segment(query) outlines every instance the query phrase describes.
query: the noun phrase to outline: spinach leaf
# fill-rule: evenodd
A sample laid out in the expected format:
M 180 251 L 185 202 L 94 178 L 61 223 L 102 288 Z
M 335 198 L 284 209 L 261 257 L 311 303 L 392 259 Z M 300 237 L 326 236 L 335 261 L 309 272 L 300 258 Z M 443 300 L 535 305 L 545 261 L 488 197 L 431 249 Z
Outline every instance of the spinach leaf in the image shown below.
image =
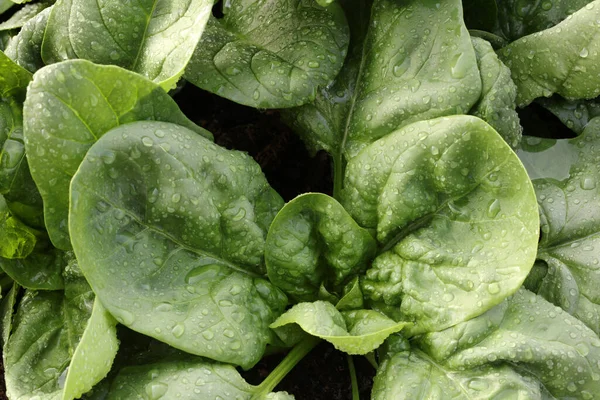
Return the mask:
M 600 340 L 597 335 L 577 319 L 555 306 L 525 289 L 521 289 L 504 304 L 498 306 L 499 310 L 490 312 L 465 323 L 453 327 L 445 331 L 425 335 L 421 340 L 420 346 L 437 362 L 442 363 L 448 368 L 455 370 L 478 368 L 493 363 L 497 365 L 503 363 L 511 365 L 522 374 L 536 377 L 553 397 L 560 398 L 576 398 L 591 399 L 600 391 Z
M 259 360 L 270 337 L 268 326 L 283 310 L 287 302 L 285 295 L 270 283 L 260 278 L 265 272 L 263 257 L 266 231 L 283 202 L 277 193 L 271 189 L 256 163 L 244 154 L 220 148 L 208 140 L 181 126 L 159 122 L 135 122 L 115 128 L 98 140 L 87 153 L 71 184 L 70 231 L 76 256 L 86 277 L 105 306 L 124 325 L 185 351 L 248 368 Z
M 22 124 L 22 105 L 12 99 L 0 100 L 0 194 L 7 201 L 8 207 L 14 215 L 30 226 L 38 228 L 43 227 L 42 199 L 32 178 L 25 155 L 25 150 Z
M 189 356 L 166 360 L 146 365 L 127 367 L 120 371 L 110 389 L 106 400 L 114 400 L 134 398 L 140 398 L 157 399 L 162 398 L 169 399 L 189 396 L 193 393 L 194 398 L 202 399 L 209 398 L 221 399 L 258 400 L 293 400 L 294 397 L 284 392 L 274 393 L 258 397 L 254 396 L 260 387 L 249 385 L 232 366 L 195 358 Z
M 517 103 L 521 108 L 541 96 L 549 97 L 556 93 L 568 99 L 593 98 L 600 94 L 600 87 L 595 81 L 600 73 L 600 67 L 598 61 L 600 42 L 597 34 L 600 27 L 597 22 L 600 17 L 600 0 L 595 0 L 556 26 L 517 40 L 499 51 L 500 59 L 511 69 L 513 78 L 517 86 Z
M 19 284 L 13 283 L 10 287 L 10 289 L 2 299 L 0 303 L 0 324 L 1 334 L 0 336 L 1 340 L 0 344 L 2 351 L 3 364 L 5 363 L 6 355 L 4 350 L 12 329 L 12 324 L 14 309 L 20 289 Z
M 497 0 L 498 14 L 498 23 L 496 31 L 511 41 L 515 40 L 527 35 L 550 28 L 559 23 L 570 15 L 591 2 L 591 0 L 554 0 L 532 1 L 506 0 Z
M 28 289 L 45 290 L 57 290 L 65 288 L 62 273 L 68 263 L 72 257 L 72 253 L 66 252 L 56 249 L 49 245 L 44 240 L 40 240 L 37 247 L 28 257 L 21 259 L 14 259 L 0 258 L 0 268 L 5 272 L 21 286 Z
M 0 258 L 19 259 L 26 258 L 33 250 L 37 241 L 37 232 L 24 224 L 18 219 L 13 216 L 3 196 L 0 194 Z
M 522 399 L 533 400 L 551 399 L 553 397 L 545 397 L 546 393 L 542 386 L 534 379 L 526 376 L 522 376 L 506 365 L 487 365 L 479 368 L 455 370 L 437 362 L 416 347 L 387 355 L 379 367 L 375 377 L 371 400 L 390 400 L 434 399 L 479 400 Z
M 270 325 L 277 332 L 283 327 L 287 329 L 294 328 L 301 329 L 311 335 L 316 336 L 331 343 L 339 350 L 351 354 L 366 354 L 378 348 L 388 336 L 401 330 L 408 324 L 404 322 L 396 322 L 376 311 L 368 310 L 338 311 L 330 302 L 318 301 L 311 303 L 301 303 L 294 306 Z M 290 331 L 284 331 L 284 336 L 290 336 Z
M 5 53 L 0 51 L 0 97 L 16 97 L 20 99 L 24 97 L 26 88 L 32 77 L 31 73 L 17 64 L 8 57 Z
M 339 203 L 327 195 L 314 193 L 302 195 L 288 203 L 277 215 L 270 227 L 266 242 L 265 259 L 269 278 L 274 284 L 299 301 L 317 301 L 322 284 L 330 292 L 341 293 L 344 285 L 350 279 L 365 272 L 368 262 L 375 256 L 376 245 L 375 241 L 368 231 L 358 226 Z
M 142 0 L 138 2 L 126 2 L 106 0 L 59 0 L 54 6 L 49 18 L 42 48 L 42 57 L 46 64 L 77 58 L 89 60 L 96 63 L 116 65 L 139 73 L 158 84 L 166 90 L 172 89 L 182 74 L 204 30 L 212 5 L 212 0 Z
M 69 200 L 69 183 L 89 148 L 107 131 L 117 126 L 139 120 L 159 120 L 177 123 L 208 137 L 213 135 L 194 124 L 183 115 L 172 98 L 157 85 L 139 75 L 114 66 L 100 66 L 81 60 L 74 60 L 45 67 L 36 73 L 29 89 L 23 112 L 25 144 L 31 174 L 43 198 L 45 223 L 51 240 L 56 247 L 65 250 L 71 249 L 67 223 Z
M 22 27 L 30 20 L 38 15 L 38 14 L 51 5 L 50 1 L 42 1 L 34 3 L 27 4 L 14 13 L 8 20 L 3 21 L 0 25 L 0 31 L 18 29 Z
M 472 38 L 482 81 L 482 94 L 479 100 L 470 113 L 482 119 L 491 125 L 505 140 L 511 147 L 516 148 L 521 140 L 522 130 L 516 110 L 516 86 L 512 80 L 510 71 L 498 58 L 491 45 L 483 39 Z
M 15 36 L 5 50 L 6 55 L 12 59 L 20 66 L 33 73 L 45 65 L 41 57 L 41 49 L 49 15 L 52 10 L 52 7 L 45 9 L 36 16 L 25 23 L 18 35 Z
M 318 87 L 330 83 L 342 67 L 349 41 L 347 24 L 342 9 L 335 4 L 325 8 L 318 6 L 314 0 L 277 0 L 273 1 L 240 0 L 225 3 L 223 19 L 211 19 L 186 71 L 185 78 L 199 87 L 242 104 L 263 108 L 280 108 L 298 106 L 313 100 Z
M 474 317 L 496 305 L 519 288 L 532 267 L 538 236 L 539 220 L 534 191 L 524 168 L 510 148 L 492 128 L 480 119 L 469 116 L 453 116 L 411 124 L 373 143 L 348 163 L 342 203 L 355 220 L 363 227 L 376 230 L 381 252 L 361 283 L 364 295 L 373 305 L 398 319 L 414 322 L 415 326 L 408 329 L 411 334 L 443 329 Z
M 550 98 L 541 98 L 535 101 L 558 117 L 563 124 L 577 134 L 581 134 L 590 120 L 600 115 L 600 103 L 598 99 L 590 100 L 568 100 L 556 95 Z
M 75 264 L 66 270 L 65 281 L 65 291 L 27 291 L 18 307 L 13 324 L 13 330 L 5 348 L 5 362 L 7 393 L 10 398 L 19 399 L 39 397 L 44 398 L 71 400 L 79 397 L 107 374 L 118 347 L 114 319 L 94 300 L 94 296 L 86 282 L 77 270 Z
M 597 333 L 600 333 L 600 261 L 597 251 L 600 239 L 600 216 L 597 205 L 600 194 L 600 169 L 597 162 L 600 143 L 600 118 L 594 118 L 586 127 L 581 136 L 570 140 L 556 140 L 527 138 L 519 155 L 530 173 L 537 195 L 540 212 L 542 237 L 539 244 L 537 258 L 544 263 L 539 264 L 538 276 L 531 283 L 530 287 L 551 302 L 561 307 L 581 320 Z
M 332 85 L 322 90 L 313 103 L 293 110 L 286 114 L 287 121 L 313 149 L 325 149 L 333 155 L 339 169 L 343 163 L 341 159 L 355 157 L 361 149 L 398 128 L 412 122 L 443 116 L 468 112 L 481 95 L 481 81 L 471 40 L 463 22 L 461 1 L 455 0 L 439 2 L 416 0 L 401 2 L 390 0 L 375 0 L 369 14 L 369 1 L 345 1 L 352 37 L 349 55 L 342 70 Z

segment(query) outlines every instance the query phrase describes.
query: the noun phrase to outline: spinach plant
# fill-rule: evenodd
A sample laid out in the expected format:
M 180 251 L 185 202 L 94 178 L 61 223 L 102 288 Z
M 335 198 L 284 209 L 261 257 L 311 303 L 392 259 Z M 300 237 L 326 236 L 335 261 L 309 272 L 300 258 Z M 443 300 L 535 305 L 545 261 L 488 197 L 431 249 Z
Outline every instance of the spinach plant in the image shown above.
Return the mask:
M 366 357 L 375 369 L 371 399 L 594 399 L 600 394 L 600 116 L 598 109 L 600 50 L 600 0 L 524 2 L 508 0 L 228 0 L 214 4 L 209 0 L 33 0 L 0 0 L 0 339 L 8 399 L 305 399 L 306 394 L 277 391 L 283 378 L 320 342 L 326 341 L 348 356 L 353 400 L 361 400 L 353 357 Z M 285 203 L 250 155 L 215 144 L 213 134 L 180 110 L 187 84 L 252 108 L 275 109 L 312 152 L 327 151 L 334 167 L 331 193 L 304 193 Z M 521 126 L 520 116 L 539 113 L 566 127 L 562 138 Z M 281 362 L 256 386 L 241 375 L 272 353 L 286 353 Z

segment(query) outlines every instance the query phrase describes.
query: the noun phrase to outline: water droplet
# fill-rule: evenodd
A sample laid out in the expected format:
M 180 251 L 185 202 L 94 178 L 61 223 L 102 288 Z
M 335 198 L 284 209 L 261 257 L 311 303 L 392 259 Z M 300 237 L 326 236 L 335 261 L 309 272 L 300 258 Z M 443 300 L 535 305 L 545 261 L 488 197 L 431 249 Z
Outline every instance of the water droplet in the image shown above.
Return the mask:
M 190 284 L 194 284 L 205 281 L 211 281 L 221 274 L 221 267 L 216 264 L 210 264 L 192 269 L 186 276 L 185 279 L 186 283 Z
M 579 52 L 580 57 L 584 58 L 588 57 L 589 53 L 589 52 L 587 48 L 583 48 L 580 52 L 580 54 Z
M 470 67 L 469 57 L 464 53 L 460 53 L 462 54 L 455 55 L 452 60 L 451 67 L 451 73 L 452 77 L 456 79 L 460 79 L 465 77 Z
M 587 190 L 591 190 L 595 188 L 596 186 L 596 184 L 594 178 L 586 177 L 580 181 L 580 185 L 582 189 Z
M 209 330 L 205 330 L 207 331 L 202 332 L 202 336 L 207 340 L 211 340 L 214 336 L 213 332 Z
M 147 136 L 143 136 L 145 137 L 142 137 L 142 142 L 144 146 L 148 147 L 152 147 L 154 143 L 153 139 Z
M 496 294 L 500 292 L 500 287 L 498 283 L 493 282 L 488 285 L 488 292 L 491 294 Z
M 487 214 L 489 218 L 495 218 L 499 213 L 501 208 L 500 203 L 498 199 L 491 200 L 488 206 Z
M 147 384 L 145 388 L 146 393 L 148 396 L 150 400 L 156 400 L 162 398 L 166 393 L 168 389 L 168 385 L 164 383 L 160 382 L 152 382 L 148 384 Z
M 320 65 L 320 63 L 316 61 L 309 61 L 307 65 L 311 68 L 318 68 Z
M 178 324 L 174 326 L 171 332 L 177 338 L 179 338 L 184 334 L 185 330 L 185 326 L 181 324 Z

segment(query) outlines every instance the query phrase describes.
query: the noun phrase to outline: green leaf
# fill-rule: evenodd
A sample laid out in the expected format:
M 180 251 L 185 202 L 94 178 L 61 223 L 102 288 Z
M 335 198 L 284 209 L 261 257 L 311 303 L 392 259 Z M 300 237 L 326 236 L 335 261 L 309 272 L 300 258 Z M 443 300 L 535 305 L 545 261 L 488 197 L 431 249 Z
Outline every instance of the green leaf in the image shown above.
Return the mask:
M 287 121 L 313 149 L 324 149 L 331 153 L 338 164 L 342 164 L 342 152 L 347 159 L 356 156 L 364 147 L 400 127 L 413 122 L 447 115 L 467 113 L 481 95 L 481 81 L 471 40 L 463 22 L 461 1 L 455 0 L 441 1 L 438 8 L 431 1 L 413 0 L 401 2 L 390 0 L 375 0 L 370 14 L 366 0 L 345 2 L 353 39 L 345 65 L 333 84 L 320 92 L 314 103 L 292 110 L 284 115 Z
M 5 362 L 6 355 L 4 350 L 12 329 L 12 323 L 15 306 L 20 289 L 19 285 L 14 282 L 9 291 L 2 299 L 0 303 L 0 317 L 1 339 L 1 343 L 0 343 L 3 354 L 3 362 Z
M 5 362 L 7 393 L 11 399 L 31 399 L 37 397 L 47 399 L 73 400 L 105 376 L 109 371 L 118 346 L 115 327 L 116 321 L 96 303 L 92 292 L 75 265 L 71 265 L 67 270 L 65 278 L 67 283 L 64 291 L 47 291 L 41 292 L 27 291 L 18 308 L 14 321 L 13 332 L 8 341 L 5 351 Z
M 520 287 L 534 261 L 538 235 L 539 220 L 534 191 L 525 170 L 512 150 L 492 128 L 480 119 L 469 116 L 454 116 L 416 123 L 403 128 L 372 144 L 348 163 L 342 204 L 360 225 L 369 229 L 376 229 L 381 251 L 362 283 L 364 297 L 396 318 L 416 322 L 409 330 L 412 334 L 445 328 L 474 317 L 496 305 Z
M 68 263 L 72 258 L 72 254 L 56 249 L 42 241 L 38 242 L 39 249 L 34 250 L 27 258 L 21 259 L 10 259 L 0 258 L 0 268 L 5 272 L 20 285 L 28 289 L 45 290 L 58 290 L 64 288 L 64 282 L 61 274 Z
M 42 48 L 42 57 L 46 64 L 50 64 L 65 60 L 79 58 L 89 60 L 95 63 L 116 65 L 136 72 L 159 84 L 165 91 L 173 88 L 183 72 L 203 32 L 212 7 L 212 0 L 143 0 L 136 2 L 81 0 L 58 0 L 49 18 Z
M 522 130 L 516 110 L 516 87 L 512 80 L 510 71 L 498 58 L 491 45 L 484 40 L 477 38 L 472 38 L 482 81 L 482 93 L 481 97 L 470 113 L 482 119 L 491 125 L 505 140 L 512 148 L 516 148 L 521 140 Z
M 269 229 L 265 250 L 265 260 L 269 277 L 274 284 L 299 301 L 313 301 L 319 298 L 320 285 L 324 284 L 327 291 L 341 293 L 344 285 L 352 278 L 363 273 L 367 268 L 367 263 L 375 256 L 376 242 L 368 231 L 359 226 L 336 200 L 324 194 L 312 193 L 299 196 L 287 204 L 277 215 Z
M 192 396 L 198 399 L 228 399 L 251 400 L 259 387 L 250 385 L 241 377 L 234 367 L 188 356 L 163 361 L 151 364 L 128 367 L 120 371 L 110 389 L 107 400 L 133 399 L 135 398 L 154 399 L 162 398 L 169 399 Z M 272 393 L 257 399 L 290 400 L 294 398 L 283 391 L 278 393 Z
M 388 336 L 401 330 L 406 326 L 407 322 L 396 322 L 380 313 L 372 310 L 338 311 L 330 302 L 317 301 L 312 303 L 299 303 L 278 318 L 270 327 L 277 333 L 278 329 L 291 324 L 295 324 L 310 335 L 318 337 L 331 343 L 339 350 L 347 353 L 364 355 L 378 348 Z
M 499 57 L 510 69 L 517 88 L 517 104 L 521 107 L 526 106 L 538 97 L 548 97 L 556 93 L 568 99 L 593 98 L 600 94 L 600 86 L 597 81 L 600 74 L 600 35 L 598 35 L 600 28 L 596 21 L 600 18 L 600 0 L 596 0 L 554 27 L 517 40 L 499 51 Z
M 0 0 L 0 15 L 7 11 L 8 10 L 15 5 L 15 2 L 14 2 L 10 0 Z
M 527 35 L 550 28 L 562 21 L 570 15 L 591 2 L 591 0 L 556 0 L 534 1 L 504 0 L 498 0 L 498 24 L 496 28 L 497 33 L 505 37 L 510 41 L 513 41 Z
M 24 26 L 29 20 L 33 18 L 37 15 L 42 11 L 51 5 L 49 1 L 42 1 L 34 3 L 28 4 L 24 6 L 17 11 L 7 20 L 3 21 L 0 25 L 0 31 L 18 29 Z
M 336 303 L 336 308 L 341 311 L 354 310 L 364 308 L 364 299 L 360 285 L 359 277 L 355 277 L 352 281 L 348 283 L 344 289 L 344 293 L 340 300 Z
M 600 118 L 594 118 L 586 127 L 581 136 L 570 140 L 555 140 L 532 138 L 527 138 L 519 155 L 527 168 L 533 181 L 540 209 L 541 225 L 542 234 L 538 250 L 538 259 L 543 262 L 538 272 L 536 292 L 581 320 L 597 333 L 600 333 L 600 260 L 597 250 L 600 245 L 600 212 L 597 206 L 600 196 L 600 169 L 597 160 L 600 155 Z
M 598 99 L 588 100 L 567 100 L 558 96 L 554 96 L 550 98 L 541 98 L 535 101 L 551 112 L 562 121 L 563 124 L 577 134 L 581 134 L 590 120 L 600 115 L 600 103 Z
M 0 52 L 0 97 L 13 97 L 24 98 L 25 93 L 28 83 L 31 81 L 32 77 L 31 73 L 17 64 L 8 57 L 4 52 Z
M 577 319 L 538 296 L 522 288 L 504 304 L 499 305 L 498 309 L 444 331 L 425 335 L 421 340 L 421 346 L 433 359 L 451 369 L 458 370 L 484 367 L 489 364 L 496 365 L 507 363 L 514 366 L 520 373 L 536 377 L 553 396 L 562 399 L 571 398 L 592 399 L 600 390 L 600 340 L 597 335 Z
M 25 145 L 31 172 L 44 201 L 44 217 L 50 238 L 57 248 L 67 250 L 71 247 L 67 223 L 69 200 L 69 184 L 89 148 L 107 131 L 120 125 L 139 120 L 155 120 L 172 122 L 189 128 L 206 137 L 213 137 L 210 133 L 194 124 L 185 117 L 171 97 L 157 85 L 139 75 L 114 66 L 100 66 L 81 60 L 75 60 L 45 67 L 36 73 L 29 89 L 24 106 L 24 123 Z
M 11 41 L 6 50 L 6 55 L 16 62 L 20 66 L 33 73 L 45 65 L 41 57 L 41 49 L 49 15 L 52 10 L 52 6 L 44 10 L 28 21 L 24 25 L 16 36 Z
M 260 108 L 282 108 L 302 105 L 314 99 L 318 87 L 327 85 L 337 74 L 342 66 L 348 47 L 349 33 L 343 11 L 336 3 L 324 9 L 317 5 L 314 0 L 277 0 L 268 2 L 253 0 L 239 0 L 234 2 L 226 2 L 224 12 L 225 16 L 221 19 L 212 18 L 207 25 L 206 31 L 196 49 L 185 74 L 186 79 L 201 88 L 239 103 Z
M 504 365 L 487 365 L 480 368 L 465 370 L 454 370 L 436 362 L 418 349 L 410 349 L 390 355 L 384 359 L 377 371 L 374 381 L 371 399 L 376 400 L 450 399 L 457 400 L 520 399 L 535 400 L 550 399 L 550 397 L 542 397 L 543 389 L 535 379 L 520 375 L 508 366 Z
M 89 150 L 71 184 L 71 207 L 69 221 L 74 250 L 86 277 L 105 306 L 124 325 L 185 351 L 248 368 L 260 359 L 269 340 L 268 326 L 283 310 L 288 301 L 281 291 L 260 277 L 265 271 L 263 259 L 266 231 L 283 202 L 279 196 L 268 184 L 258 165 L 245 154 L 220 148 L 208 140 L 181 126 L 159 122 L 136 122 L 116 128 L 105 135 Z
M 23 136 L 22 105 L 16 101 L 0 99 L 0 195 L 4 196 L 12 213 L 25 223 L 33 227 L 40 228 L 44 226 L 42 199 L 31 175 L 25 155 L 25 149 Z
M 0 194 L 0 258 L 15 259 L 22 259 L 27 257 L 33 250 L 37 241 L 36 231 L 22 223 L 21 221 L 13 216 L 3 196 Z

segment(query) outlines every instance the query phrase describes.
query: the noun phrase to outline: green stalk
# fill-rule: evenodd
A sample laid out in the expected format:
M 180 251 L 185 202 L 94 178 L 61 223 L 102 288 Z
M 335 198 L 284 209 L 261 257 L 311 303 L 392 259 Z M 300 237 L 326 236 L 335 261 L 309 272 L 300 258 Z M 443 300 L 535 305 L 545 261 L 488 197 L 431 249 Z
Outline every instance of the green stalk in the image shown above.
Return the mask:
M 352 399 L 355 400 L 360 400 L 360 396 L 357 379 L 356 372 L 354 364 L 352 355 L 347 354 L 347 358 L 348 364 L 351 380 L 352 390 Z
M 259 386 L 258 384 L 256 391 L 250 400 L 257 400 L 273 391 L 274 389 L 281 381 L 296 365 L 300 361 L 321 341 L 318 337 L 309 336 L 294 347 L 280 363 Z

